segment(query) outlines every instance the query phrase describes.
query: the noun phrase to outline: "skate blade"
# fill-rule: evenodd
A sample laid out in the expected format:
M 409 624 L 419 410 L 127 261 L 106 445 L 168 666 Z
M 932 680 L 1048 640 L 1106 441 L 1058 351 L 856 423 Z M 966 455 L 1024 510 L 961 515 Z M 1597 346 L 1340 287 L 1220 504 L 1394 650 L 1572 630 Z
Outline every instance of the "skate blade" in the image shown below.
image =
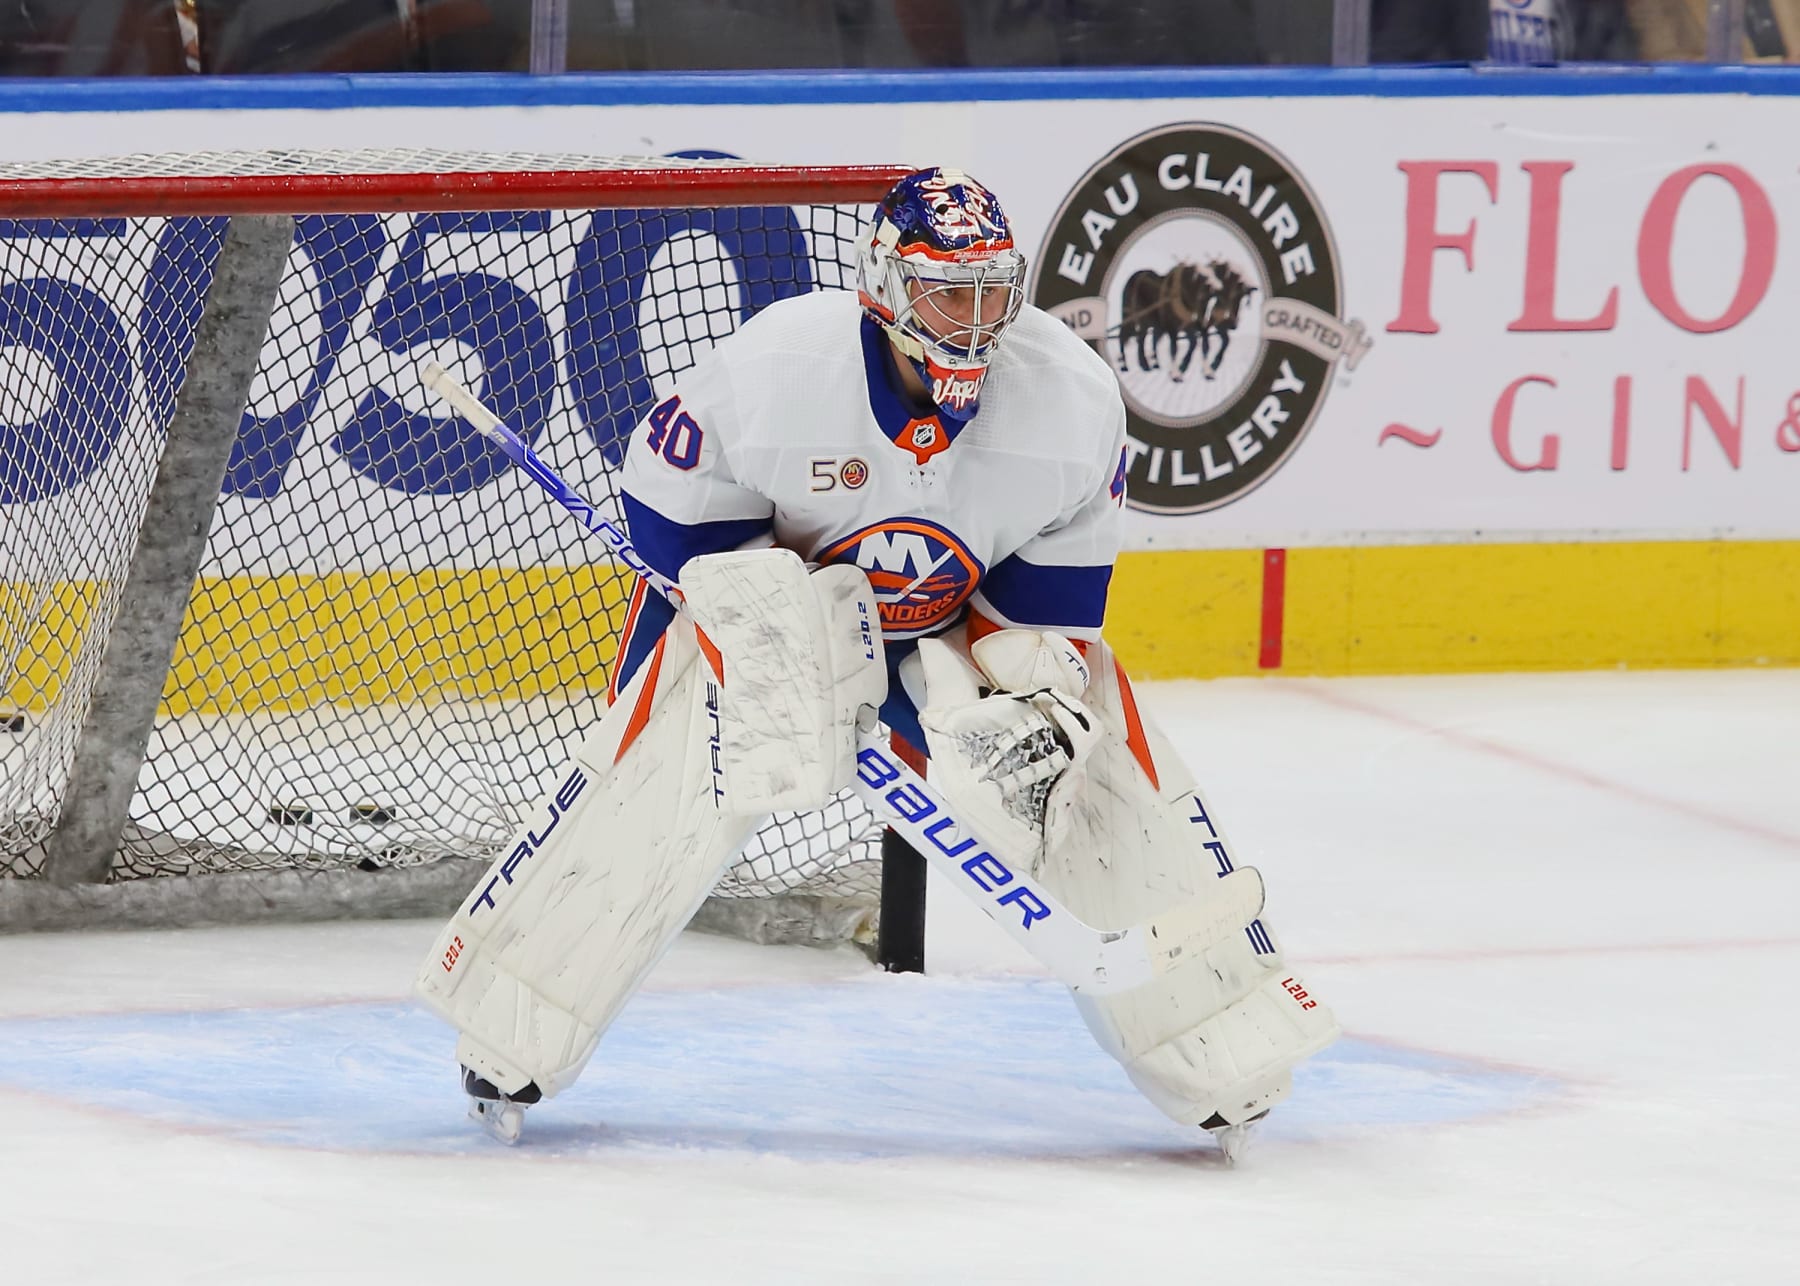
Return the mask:
M 470 1119 L 477 1121 L 486 1133 L 505 1145 L 515 1146 L 521 1138 L 524 1109 L 519 1104 L 478 1099 L 472 1101 L 469 1112 Z
M 1215 1137 L 1228 1165 L 1235 1166 L 1244 1155 L 1249 1145 L 1253 1123 L 1250 1122 L 1216 1128 L 1210 1131 Z

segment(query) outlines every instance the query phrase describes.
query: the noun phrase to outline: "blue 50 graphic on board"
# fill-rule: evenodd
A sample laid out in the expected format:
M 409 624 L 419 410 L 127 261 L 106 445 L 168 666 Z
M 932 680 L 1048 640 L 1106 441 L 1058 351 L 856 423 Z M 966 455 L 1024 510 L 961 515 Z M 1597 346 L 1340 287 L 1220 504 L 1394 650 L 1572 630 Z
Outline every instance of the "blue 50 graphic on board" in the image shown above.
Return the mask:
M 425 215 L 403 220 L 365 215 L 303 216 L 296 221 L 296 248 L 276 305 L 276 318 L 226 472 L 223 493 L 255 499 L 276 495 L 339 366 L 381 350 L 351 408 L 334 412 L 329 445 L 359 476 L 409 494 L 453 495 L 482 487 L 511 466 L 505 455 L 454 420 L 424 414 L 400 386 L 415 362 L 428 355 L 463 350 L 479 362 L 482 396 L 531 443 L 554 411 L 560 381 L 581 428 L 611 466 L 619 464 L 629 432 L 657 399 L 640 326 L 642 309 L 660 309 L 658 335 L 686 343 L 707 321 L 673 321 L 674 299 L 646 300 L 644 287 L 660 255 L 681 237 L 709 235 L 729 261 L 712 290 L 738 282 L 730 312 L 739 323 L 774 301 L 815 287 L 814 259 L 798 217 L 787 206 L 718 209 Z M 9 360 L 0 423 L 0 503 L 27 503 L 65 493 L 104 465 L 135 410 L 164 432 L 174 408 L 225 229 L 222 218 L 169 220 L 153 240 L 123 220 L 0 221 L 0 343 Z M 673 274 L 686 290 L 698 289 L 695 269 Z M 135 249 L 149 266 L 128 268 Z

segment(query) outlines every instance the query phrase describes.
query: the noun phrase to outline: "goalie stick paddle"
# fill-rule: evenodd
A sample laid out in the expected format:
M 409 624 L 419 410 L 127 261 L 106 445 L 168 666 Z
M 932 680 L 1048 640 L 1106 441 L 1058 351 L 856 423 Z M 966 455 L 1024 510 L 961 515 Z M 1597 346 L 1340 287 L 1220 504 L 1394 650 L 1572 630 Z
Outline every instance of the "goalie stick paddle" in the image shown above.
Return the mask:
M 1245 927 L 1260 914 L 1265 896 L 1259 872 L 1243 867 L 1219 879 L 1211 896 L 1177 907 L 1146 922 L 1120 930 L 1100 929 L 1083 922 L 1026 874 L 1011 870 L 982 844 L 966 840 L 980 835 L 943 796 L 883 745 L 875 731 L 863 731 L 859 742 L 855 785 L 861 797 L 935 867 L 1065 985 L 1088 994 L 1113 994 L 1142 986 Z M 613 555 L 671 601 L 680 602 L 677 586 L 643 561 L 625 533 L 552 471 L 512 429 L 434 361 L 420 367 L 421 383 L 438 395 L 610 549 Z

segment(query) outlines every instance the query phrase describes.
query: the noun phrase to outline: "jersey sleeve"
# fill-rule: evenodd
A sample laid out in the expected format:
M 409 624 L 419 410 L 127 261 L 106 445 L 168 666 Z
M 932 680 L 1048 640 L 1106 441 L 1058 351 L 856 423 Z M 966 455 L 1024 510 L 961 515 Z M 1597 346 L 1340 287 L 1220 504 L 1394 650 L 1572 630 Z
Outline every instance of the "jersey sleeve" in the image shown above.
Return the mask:
M 773 501 L 740 482 L 731 462 L 740 429 L 727 365 L 717 354 L 683 378 L 676 392 L 657 403 L 634 430 L 625 453 L 622 482 L 622 507 L 631 538 L 644 560 L 658 572 L 676 581 L 685 562 L 696 556 L 739 548 L 769 538 L 773 525 Z
M 1113 397 L 1109 442 L 1102 466 L 1090 474 L 1091 487 L 1054 522 L 988 571 L 972 600 L 973 609 L 1001 627 L 1053 629 L 1073 639 L 1094 640 L 1100 638 L 1110 580 L 1122 541 L 1122 508 L 1125 495 L 1125 425 L 1123 404 Z

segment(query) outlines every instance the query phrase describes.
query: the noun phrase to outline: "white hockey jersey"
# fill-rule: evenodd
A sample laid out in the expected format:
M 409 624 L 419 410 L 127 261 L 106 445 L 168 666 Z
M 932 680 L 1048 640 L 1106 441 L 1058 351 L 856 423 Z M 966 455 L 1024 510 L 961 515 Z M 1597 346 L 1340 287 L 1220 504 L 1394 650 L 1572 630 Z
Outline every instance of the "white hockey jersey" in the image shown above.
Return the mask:
M 1099 637 L 1108 583 L 1119 546 L 1124 485 L 1124 410 L 1112 370 L 1089 347 L 1048 314 L 1028 306 L 1009 329 L 988 371 L 977 414 L 966 422 L 914 415 L 895 390 L 886 337 L 848 292 L 820 292 L 778 302 L 757 315 L 692 369 L 635 430 L 624 461 L 625 511 L 633 541 L 650 565 L 671 578 L 693 556 L 772 540 L 814 563 L 851 562 L 869 573 L 890 642 L 942 632 L 974 609 L 998 624 L 1054 628 L 1076 639 Z

